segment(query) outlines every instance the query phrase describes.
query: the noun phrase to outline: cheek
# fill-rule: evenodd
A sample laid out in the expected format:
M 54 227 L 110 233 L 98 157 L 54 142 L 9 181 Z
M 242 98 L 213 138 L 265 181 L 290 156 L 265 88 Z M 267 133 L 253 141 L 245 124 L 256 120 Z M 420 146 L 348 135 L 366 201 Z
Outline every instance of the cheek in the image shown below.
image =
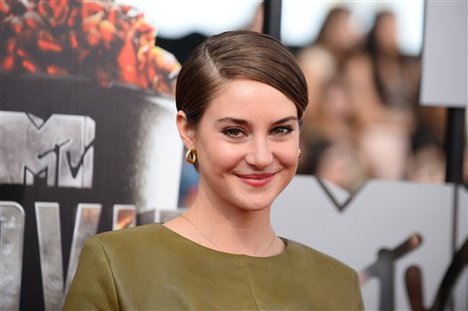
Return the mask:
M 298 156 L 299 147 L 298 143 L 291 143 L 291 145 L 285 146 L 281 147 L 283 148 L 278 148 L 276 152 L 276 156 L 278 160 L 283 166 L 288 167 L 293 167 L 295 168 L 297 166 L 299 157 Z
M 242 160 L 245 154 L 242 148 L 236 145 L 225 144 L 221 142 L 213 140 L 213 141 L 204 144 L 200 150 L 204 154 L 199 156 L 201 157 L 200 161 L 204 161 L 207 166 L 207 169 L 212 170 L 223 172 L 227 171 L 236 167 Z

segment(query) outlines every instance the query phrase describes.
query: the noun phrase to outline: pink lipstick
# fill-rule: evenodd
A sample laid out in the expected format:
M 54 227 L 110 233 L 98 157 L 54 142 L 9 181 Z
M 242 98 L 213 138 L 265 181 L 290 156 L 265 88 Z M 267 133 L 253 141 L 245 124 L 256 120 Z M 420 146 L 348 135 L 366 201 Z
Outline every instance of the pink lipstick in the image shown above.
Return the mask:
M 255 174 L 237 175 L 242 181 L 250 186 L 255 187 L 262 187 L 266 185 L 273 179 L 274 173 L 265 173 L 261 174 Z

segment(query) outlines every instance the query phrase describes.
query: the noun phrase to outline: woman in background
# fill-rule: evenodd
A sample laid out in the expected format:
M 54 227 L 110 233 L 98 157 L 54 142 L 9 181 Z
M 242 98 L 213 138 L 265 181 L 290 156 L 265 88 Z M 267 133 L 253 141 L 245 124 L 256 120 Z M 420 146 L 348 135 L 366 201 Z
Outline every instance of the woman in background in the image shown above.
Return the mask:
M 318 110 L 328 84 L 335 78 L 341 74 L 345 63 L 352 54 L 359 47 L 362 37 L 355 22 L 350 9 L 344 6 L 336 6 L 328 12 L 321 26 L 316 39 L 309 45 L 299 50 L 297 54 L 297 58 L 299 63 L 307 81 L 309 101 L 309 107 L 304 116 L 304 125 L 306 128 L 314 125 L 317 110 Z
M 295 174 L 300 154 L 299 139 L 301 119 L 308 102 L 305 79 L 294 58 L 278 41 L 266 35 L 248 31 L 225 32 L 210 38 L 194 50 L 183 66 L 178 78 L 176 92 L 177 124 L 181 137 L 188 151 L 185 159 L 197 168 L 199 175 L 199 190 L 192 206 L 186 213 L 164 224 L 153 224 L 125 230 L 100 234 L 88 240 L 83 249 L 77 271 L 64 306 L 64 310 L 85 309 L 128 310 L 132 309 L 173 310 L 193 309 L 292 310 L 305 309 L 312 310 L 363 310 L 357 274 L 350 268 L 330 257 L 299 243 L 276 236 L 270 222 L 270 212 L 273 201 L 289 183 Z

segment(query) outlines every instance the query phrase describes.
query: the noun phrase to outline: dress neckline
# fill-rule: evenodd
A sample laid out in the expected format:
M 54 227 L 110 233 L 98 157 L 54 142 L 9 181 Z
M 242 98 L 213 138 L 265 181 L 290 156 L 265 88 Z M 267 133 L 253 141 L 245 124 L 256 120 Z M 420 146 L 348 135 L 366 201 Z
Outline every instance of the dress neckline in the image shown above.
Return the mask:
M 198 243 L 178 233 L 167 227 L 163 224 L 159 224 L 162 229 L 167 233 L 185 242 L 192 246 L 200 249 L 204 249 L 214 254 L 225 256 L 244 258 L 255 260 L 265 260 L 279 258 L 285 256 L 289 249 L 289 243 L 288 239 L 278 236 L 284 243 L 284 247 L 282 251 L 278 254 L 270 256 L 255 256 L 244 254 L 229 253 L 205 246 Z

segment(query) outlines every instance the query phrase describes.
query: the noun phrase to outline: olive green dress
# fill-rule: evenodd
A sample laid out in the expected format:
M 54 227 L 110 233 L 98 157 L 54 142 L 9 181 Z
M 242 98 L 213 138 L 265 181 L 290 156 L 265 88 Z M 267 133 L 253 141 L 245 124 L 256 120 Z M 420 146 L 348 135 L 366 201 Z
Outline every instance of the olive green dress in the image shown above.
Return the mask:
M 83 248 L 77 270 L 64 305 L 64 310 L 363 310 L 357 274 L 350 268 L 332 258 L 299 243 L 284 239 L 286 246 L 281 254 L 266 258 L 229 254 L 209 249 L 187 239 L 159 224 L 152 224 L 126 230 L 103 233 L 89 239 Z

